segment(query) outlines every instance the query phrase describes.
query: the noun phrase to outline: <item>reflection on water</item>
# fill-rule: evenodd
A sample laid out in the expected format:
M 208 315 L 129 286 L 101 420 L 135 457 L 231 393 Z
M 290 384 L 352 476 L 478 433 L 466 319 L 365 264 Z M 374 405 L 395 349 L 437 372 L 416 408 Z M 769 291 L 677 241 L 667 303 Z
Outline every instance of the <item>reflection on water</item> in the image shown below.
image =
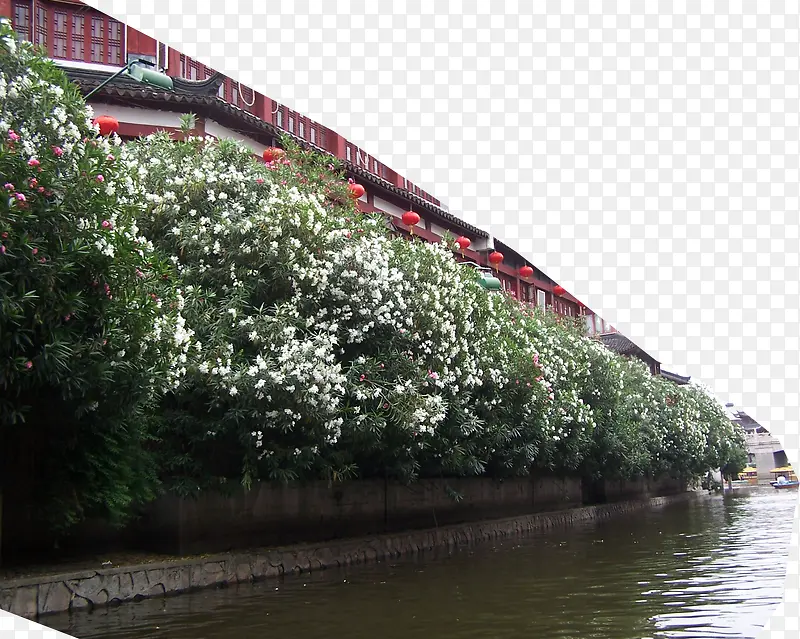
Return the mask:
M 307 639 L 406 639 L 413 636 L 446 639 L 534 637 L 538 639 L 756 638 L 782 597 L 796 497 L 766 487 L 741 496 L 703 499 L 522 539 L 481 545 L 446 556 L 368 565 L 305 576 L 123 605 L 114 609 L 45 618 L 45 624 L 81 638 L 252 639 L 289 634 Z

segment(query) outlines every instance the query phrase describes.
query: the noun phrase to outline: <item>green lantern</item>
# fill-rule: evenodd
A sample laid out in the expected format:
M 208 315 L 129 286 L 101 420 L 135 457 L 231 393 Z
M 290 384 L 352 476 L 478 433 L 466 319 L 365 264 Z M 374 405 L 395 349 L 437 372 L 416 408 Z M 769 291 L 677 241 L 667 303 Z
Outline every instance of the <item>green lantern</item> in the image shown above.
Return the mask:
M 165 74 L 156 70 L 152 62 L 141 60 L 133 60 L 100 84 L 87 94 L 84 99 L 88 100 L 93 95 L 109 83 L 118 77 L 125 75 L 129 78 L 142 84 L 159 88 L 168 91 L 172 91 L 174 87 L 172 78 Z
M 163 89 L 168 91 L 172 91 L 174 86 L 172 78 L 165 74 L 157 71 L 153 69 L 137 65 L 134 63 L 128 71 L 128 75 L 135 80 L 141 83 Z
M 499 279 L 495 277 L 490 275 L 482 274 L 479 280 L 479 282 L 484 289 L 491 291 L 498 291 L 502 289 L 501 283 Z

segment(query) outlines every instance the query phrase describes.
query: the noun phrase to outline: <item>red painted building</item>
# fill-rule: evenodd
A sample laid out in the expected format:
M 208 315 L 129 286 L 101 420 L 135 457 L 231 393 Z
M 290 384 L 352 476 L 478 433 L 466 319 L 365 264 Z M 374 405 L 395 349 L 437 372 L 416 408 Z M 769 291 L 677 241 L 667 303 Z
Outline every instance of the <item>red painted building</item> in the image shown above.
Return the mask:
M 400 218 L 407 209 L 417 212 L 421 219 L 413 233 L 428 241 L 438 241 L 445 233 L 470 238 L 471 244 L 461 259 L 489 267 L 488 255 L 495 250 L 503 253 L 504 261 L 495 268 L 505 290 L 522 301 L 551 309 L 562 315 L 585 318 L 588 334 L 596 335 L 617 331 L 567 292 L 555 294 L 556 283 L 517 252 L 490 235 L 451 214 L 437 199 L 334 131 L 247 87 L 164 44 L 76 0 L 0 0 L 0 15 L 9 18 L 20 37 L 38 44 L 87 93 L 129 62 L 142 59 L 152 63 L 174 79 L 174 91 L 164 91 L 118 77 L 88 100 L 98 114 L 106 113 L 120 120 L 120 135 L 128 139 L 161 130 L 178 130 L 180 116 L 190 111 L 197 115 L 196 134 L 237 138 L 259 156 L 266 146 L 278 145 L 278 136 L 287 133 L 306 145 L 341 159 L 351 177 L 367 188 L 360 202 L 362 210 L 384 212 L 399 235 L 410 232 Z M 521 278 L 519 269 L 527 264 L 533 268 L 533 275 Z

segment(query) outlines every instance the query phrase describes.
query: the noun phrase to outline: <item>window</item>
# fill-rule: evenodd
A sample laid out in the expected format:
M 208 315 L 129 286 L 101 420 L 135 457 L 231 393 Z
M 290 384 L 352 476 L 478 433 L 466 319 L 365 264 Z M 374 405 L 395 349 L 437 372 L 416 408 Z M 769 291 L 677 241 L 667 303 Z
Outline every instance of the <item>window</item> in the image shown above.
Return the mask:
M 294 133 L 294 118 L 291 116 L 289 116 L 288 121 L 288 128 L 289 132 Z
M 72 15 L 71 19 L 72 23 L 72 60 L 85 60 L 85 49 L 84 16 Z
M 351 161 L 351 157 L 352 155 L 350 146 L 347 146 L 346 149 L 346 157 L 347 161 Z
M 67 14 L 61 11 L 54 12 L 53 29 L 53 57 L 60 58 L 67 58 Z
M 316 144 L 316 129 L 312 126 L 310 129 L 310 133 L 311 139 L 312 144 Z
M 30 41 L 30 8 L 29 3 L 17 3 L 14 7 L 14 30 L 25 40 Z
M 546 292 L 540 289 L 536 289 L 537 299 L 537 305 L 542 309 L 546 308 Z
M 298 123 L 299 132 L 299 136 L 304 139 L 305 139 L 305 125 L 304 121 L 300 120 Z
M 39 6 L 36 13 L 36 28 L 35 32 L 36 38 L 36 44 L 41 47 L 46 48 L 47 44 L 47 36 L 48 24 L 46 8 Z
M 283 128 L 283 113 L 281 109 L 279 108 L 276 113 L 276 125 L 281 128 Z
M 226 82 L 224 79 L 223 81 L 220 85 L 218 91 L 218 97 L 225 101 L 226 97 Z
M 157 65 L 163 69 L 167 69 L 169 64 L 166 45 L 163 43 L 159 43 L 158 47 L 157 56 Z
M 231 81 L 231 98 L 230 103 L 235 106 L 239 106 L 239 84 L 235 82 Z
M 379 165 L 377 160 L 373 159 L 373 166 L 374 172 L 378 175 L 380 175 Z
M 103 18 L 93 17 L 92 19 L 91 36 L 92 40 L 91 51 L 91 62 L 104 63 L 103 28 Z
M 108 19 L 108 55 L 107 60 L 108 64 L 117 65 L 122 64 L 122 24 L 117 21 Z

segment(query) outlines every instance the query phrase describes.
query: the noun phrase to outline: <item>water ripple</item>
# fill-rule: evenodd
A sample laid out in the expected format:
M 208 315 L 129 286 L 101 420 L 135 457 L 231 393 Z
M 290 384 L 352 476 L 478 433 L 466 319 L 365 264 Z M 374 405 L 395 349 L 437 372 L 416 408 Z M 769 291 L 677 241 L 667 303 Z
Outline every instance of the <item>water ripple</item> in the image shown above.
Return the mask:
M 767 489 L 739 498 L 716 498 L 633 514 L 617 519 L 587 524 L 526 539 L 481 545 L 451 554 L 331 571 L 281 581 L 248 585 L 126 605 L 119 608 L 47 618 L 46 624 L 83 639 L 224 639 L 260 639 L 269 633 L 298 635 L 308 639 L 396 639 L 428 635 L 437 639 L 515 638 L 529 636 L 545 639 L 754 639 L 782 598 L 796 497 Z

